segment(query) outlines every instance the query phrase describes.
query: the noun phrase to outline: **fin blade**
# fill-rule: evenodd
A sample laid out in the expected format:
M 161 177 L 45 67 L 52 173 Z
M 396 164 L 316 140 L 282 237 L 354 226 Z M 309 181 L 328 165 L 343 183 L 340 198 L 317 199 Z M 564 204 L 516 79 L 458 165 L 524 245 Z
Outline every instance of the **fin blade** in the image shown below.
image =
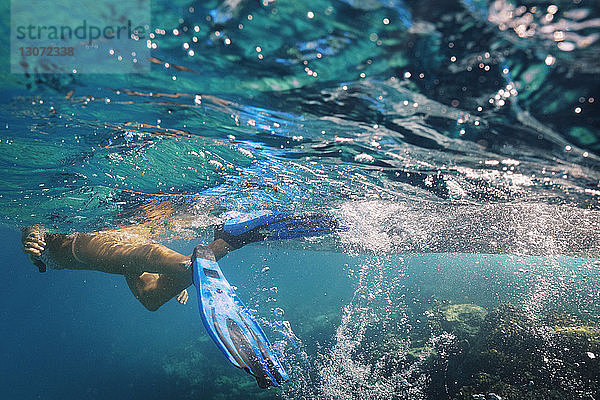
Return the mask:
M 241 301 L 231 286 L 224 277 L 216 261 L 196 257 L 193 262 L 193 281 L 198 293 L 198 304 L 203 323 L 209 334 L 217 346 L 234 366 L 245 370 L 256 378 L 259 387 L 277 386 L 289 379 L 287 374 L 273 350 L 261 327 Z M 195 250 L 194 254 L 201 254 Z
M 276 211 L 272 210 L 259 210 L 247 213 L 234 213 L 235 216 L 227 220 L 223 225 L 223 229 L 227 234 L 235 236 L 248 235 L 254 232 L 257 238 L 265 238 L 273 240 L 286 239 L 322 235 L 337 232 L 343 230 L 340 226 L 339 221 L 331 216 L 321 214 L 303 215 L 293 215 L 287 212 Z

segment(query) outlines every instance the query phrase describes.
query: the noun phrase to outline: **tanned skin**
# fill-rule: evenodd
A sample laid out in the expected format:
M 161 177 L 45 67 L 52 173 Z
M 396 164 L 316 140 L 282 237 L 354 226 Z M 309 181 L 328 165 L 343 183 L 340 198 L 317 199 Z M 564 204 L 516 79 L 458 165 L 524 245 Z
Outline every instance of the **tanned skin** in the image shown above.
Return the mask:
M 38 258 L 46 248 L 50 257 L 62 268 L 76 270 L 92 270 L 114 274 L 123 275 L 133 295 L 150 311 L 155 311 L 173 297 L 184 305 L 188 299 L 187 289 L 192 283 L 192 271 L 189 265 L 191 256 L 181 254 L 163 245 L 149 241 L 142 235 L 120 230 L 114 230 L 72 234 L 50 233 L 39 227 L 29 227 L 22 230 L 23 250 L 34 264 L 39 265 Z M 207 246 L 217 260 L 238 247 L 230 244 L 222 238 L 218 238 Z

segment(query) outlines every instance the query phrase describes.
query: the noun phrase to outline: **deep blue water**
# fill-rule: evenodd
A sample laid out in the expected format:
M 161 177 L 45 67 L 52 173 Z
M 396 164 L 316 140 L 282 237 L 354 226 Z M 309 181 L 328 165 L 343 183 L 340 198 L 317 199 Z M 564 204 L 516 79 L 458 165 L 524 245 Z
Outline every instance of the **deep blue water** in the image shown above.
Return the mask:
M 43 73 L 30 62 L 24 75 L 9 72 L 10 40 L 0 46 L 0 243 L 3 259 L 0 386 L 6 399 L 198 399 L 278 398 L 295 399 L 564 399 L 599 399 L 600 354 L 600 10 L 598 1 L 427 0 L 209 1 L 152 1 L 150 71 L 142 74 Z M 50 271 L 40 275 L 21 252 L 19 228 L 37 223 L 57 232 L 80 232 L 142 225 L 153 229 L 154 239 L 186 255 L 198 244 L 212 241 L 212 225 L 222 222 L 223 212 L 261 209 L 328 213 L 346 228 L 328 237 L 253 244 L 230 254 L 219 263 L 245 303 L 252 309 L 281 354 L 292 379 L 280 389 L 260 390 L 251 376 L 230 366 L 203 330 L 193 289 L 185 307 L 172 300 L 156 312 L 149 312 L 132 297 L 123 278 L 90 271 Z M 0 34 L 11 36 L 9 1 L 0 1 Z M 107 5 L 96 1 L 81 12 L 106 16 Z
M 187 387 L 202 393 L 203 384 L 190 382 L 196 374 L 204 377 L 216 371 L 246 381 L 246 374 L 226 364 L 224 358 L 208 338 L 201 323 L 196 305 L 195 293 L 190 289 L 190 302 L 184 306 L 171 301 L 155 313 L 148 312 L 130 295 L 123 277 L 83 271 L 41 274 L 29 268 L 27 259 L 18 251 L 20 247 L 17 231 L 4 229 L 1 236 L 7 238 L 2 247 L 9 273 L 1 288 L 5 295 L 2 319 L 2 353 L 6 356 L 2 368 L 2 384 L 6 398 L 36 398 L 51 399 L 74 398 L 170 398 L 189 395 Z M 335 310 L 351 297 L 352 289 L 349 280 L 331 282 L 343 271 L 344 262 L 354 262 L 351 258 L 341 255 L 326 256 L 327 263 L 323 263 L 323 255 L 290 255 L 285 252 L 272 255 L 260 250 L 255 252 L 251 250 L 227 257 L 222 264 L 231 282 L 238 286 L 240 294 L 248 304 L 252 304 L 249 294 L 256 293 L 257 265 L 263 268 L 263 257 L 268 257 L 273 277 L 259 280 L 262 285 L 279 285 L 282 291 L 277 299 L 289 312 L 290 318 L 307 319 L 317 317 L 325 310 Z M 169 355 L 179 363 L 185 363 L 191 352 L 202 354 L 208 364 L 198 362 L 183 376 L 171 376 L 163 369 Z M 296 284 L 302 280 L 310 282 L 310 291 L 302 291 L 305 298 L 298 310 L 288 308 L 287 304 L 298 302 Z M 173 248 L 191 251 L 192 245 L 188 244 Z M 297 330 L 303 330 L 301 322 Z
M 183 307 L 172 300 L 155 313 L 146 311 L 129 293 L 123 278 L 85 271 L 51 271 L 43 275 L 32 269 L 20 251 L 17 232 L 4 228 L 1 236 L 7 239 L 2 245 L 8 275 L 0 288 L 4 294 L 2 318 L 2 353 L 6 356 L 2 368 L 2 382 L 7 398 L 118 398 L 252 398 L 263 395 L 245 373 L 229 366 L 205 333 L 195 305 L 195 294 L 190 290 L 190 302 Z M 584 259 L 564 258 L 549 264 L 544 258 L 489 255 L 467 255 L 453 254 L 374 257 L 287 249 L 280 244 L 251 246 L 230 255 L 221 262 L 222 268 L 248 305 L 257 307 L 259 315 L 273 319 L 270 309 L 276 306 L 282 308 L 301 344 L 287 347 L 287 356 L 292 360 L 300 354 L 307 354 L 312 360 L 329 347 L 339 345 L 340 338 L 335 339 L 335 332 L 341 324 L 352 330 L 348 322 L 341 322 L 344 305 L 357 313 L 359 322 L 366 307 L 383 308 L 391 306 L 410 320 L 400 325 L 409 331 L 421 329 L 426 323 L 422 313 L 439 299 L 450 300 L 458 304 L 473 303 L 490 308 L 505 302 L 530 302 L 535 306 L 557 309 L 569 305 L 597 316 L 597 290 L 600 279 L 597 269 Z M 312 368 L 301 363 L 304 373 L 294 373 L 285 395 L 295 397 L 301 394 L 294 380 L 307 380 L 318 387 L 318 378 L 307 376 Z M 382 263 L 377 276 L 358 278 L 352 272 Z M 193 242 L 170 243 L 172 247 L 184 253 L 192 248 Z M 279 289 L 277 294 L 268 293 L 276 301 L 269 301 L 261 289 L 275 286 Z M 280 340 L 287 338 L 269 329 L 271 339 Z M 586 276 L 585 282 L 572 279 L 577 274 Z M 539 276 L 547 283 L 539 291 Z M 268 272 L 260 272 L 267 265 L 271 267 Z M 267 395 L 274 396 L 278 393 L 272 389 Z M 222 381 L 212 382 L 216 375 Z M 359 299 L 366 294 L 372 299 Z M 565 285 L 565 277 L 571 278 Z

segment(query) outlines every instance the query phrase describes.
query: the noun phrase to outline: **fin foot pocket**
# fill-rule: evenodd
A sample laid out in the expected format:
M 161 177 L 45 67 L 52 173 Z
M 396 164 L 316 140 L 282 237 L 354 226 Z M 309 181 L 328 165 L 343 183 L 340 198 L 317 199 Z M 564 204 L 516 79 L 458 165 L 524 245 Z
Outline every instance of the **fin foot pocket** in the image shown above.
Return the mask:
M 215 239 L 222 239 L 235 248 L 238 249 L 249 243 L 265 240 L 277 240 L 325 235 L 343 230 L 337 220 L 331 216 L 322 214 L 296 215 L 286 212 L 270 210 L 259 210 L 247 213 L 231 212 L 225 215 L 225 223 L 216 227 L 214 234 Z

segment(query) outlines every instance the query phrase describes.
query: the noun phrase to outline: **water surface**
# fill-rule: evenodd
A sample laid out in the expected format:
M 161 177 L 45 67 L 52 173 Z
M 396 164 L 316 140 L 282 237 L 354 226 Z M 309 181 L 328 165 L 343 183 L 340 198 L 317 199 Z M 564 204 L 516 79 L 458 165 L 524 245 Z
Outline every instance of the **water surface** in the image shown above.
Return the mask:
M 496 398 L 584 398 L 598 398 L 599 324 L 598 258 L 600 253 L 599 10 L 595 1 L 520 2 L 503 0 L 254 2 L 182 1 L 152 2 L 152 26 L 155 32 L 151 73 L 142 75 L 9 74 L 7 44 L 0 47 L 2 62 L 0 103 L 0 203 L 5 271 L 1 352 L 8 355 L 0 378 L 9 398 L 369 398 Z M 151 225 L 163 243 L 188 255 L 196 243 L 211 241 L 211 228 L 224 211 L 261 208 L 332 213 L 348 230 L 326 238 L 252 245 L 230 255 L 221 263 L 225 274 L 260 318 L 285 359 L 293 378 L 283 389 L 260 391 L 246 374 L 231 367 L 204 334 L 193 300 L 185 307 L 170 303 L 149 314 L 128 292 L 123 278 L 91 272 L 51 271 L 40 276 L 21 253 L 17 227 L 38 223 L 60 232 L 91 231 L 143 223 Z M 492 328 L 507 320 L 524 329 L 500 341 Z M 1 31 L 8 35 L 9 5 L 3 2 Z M 464 311 L 458 322 L 449 314 L 457 308 Z M 485 332 L 477 342 L 469 329 Z M 470 351 L 487 355 L 476 360 Z

